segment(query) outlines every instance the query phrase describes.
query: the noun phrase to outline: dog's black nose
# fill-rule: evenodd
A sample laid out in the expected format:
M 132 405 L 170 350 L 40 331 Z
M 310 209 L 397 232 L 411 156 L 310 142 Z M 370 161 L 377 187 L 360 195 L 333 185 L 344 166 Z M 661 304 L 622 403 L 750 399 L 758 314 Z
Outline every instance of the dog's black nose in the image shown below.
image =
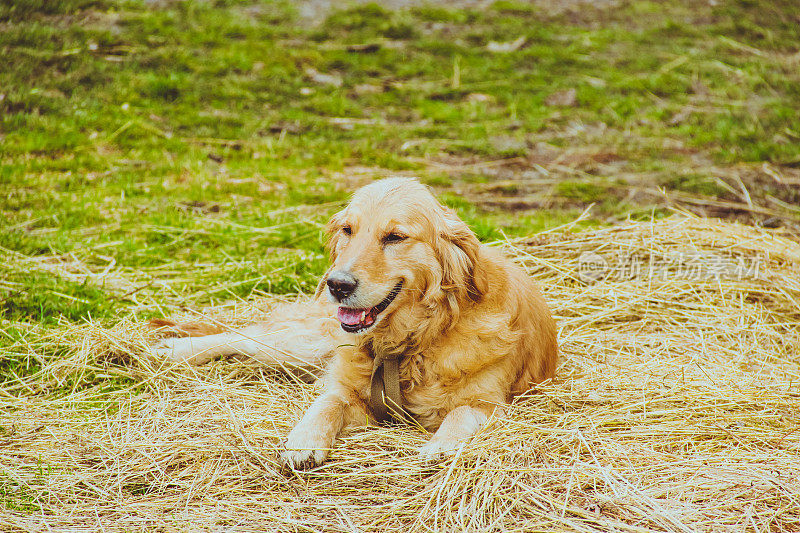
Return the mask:
M 340 271 L 333 271 L 328 277 L 326 282 L 330 292 L 337 300 L 341 301 L 351 295 L 355 290 L 358 284 L 358 280 L 350 274 Z

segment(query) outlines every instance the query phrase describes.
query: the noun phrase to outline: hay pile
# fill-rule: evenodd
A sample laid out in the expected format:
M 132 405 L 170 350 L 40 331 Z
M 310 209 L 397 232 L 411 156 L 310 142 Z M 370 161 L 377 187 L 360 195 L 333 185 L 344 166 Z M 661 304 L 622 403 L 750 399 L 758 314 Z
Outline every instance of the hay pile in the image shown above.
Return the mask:
M 0 466 L 7 485 L 27 494 L 34 502 L 0 510 L 0 522 L 11 529 L 89 531 L 140 530 L 281 531 L 800 531 L 800 246 L 771 231 L 692 218 L 674 218 L 654 223 L 635 223 L 579 233 L 547 233 L 505 245 L 539 281 L 559 321 L 563 360 L 556 382 L 515 403 L 503 417 L 495 418 L 455 459 L 430 469 L 415 460 L 415 450 L 427 436 L 410 428 L 371 428 L 345 436 L 322 468 L 297 478 L 281 475 L 275 458 L 282 440 L 315 394 L 313 387 L 231 361 L 221 361 L 193 371 L 162 368 L 142 355 L 149 333 L 129 320 L 108 331 L 91 325 L 62 331 L 74 348 L 32 380 L 2 398 L 5 435 L 0 435 Z M 71 374 L 70 383 L 81 384 L 80 373 L 131 376 L 130 390 L 103 391 L 103 383 L 58 397 L 32 395 Z M 212 316 L 234 325 L 263 315 L 266 301 L 206 311 Z

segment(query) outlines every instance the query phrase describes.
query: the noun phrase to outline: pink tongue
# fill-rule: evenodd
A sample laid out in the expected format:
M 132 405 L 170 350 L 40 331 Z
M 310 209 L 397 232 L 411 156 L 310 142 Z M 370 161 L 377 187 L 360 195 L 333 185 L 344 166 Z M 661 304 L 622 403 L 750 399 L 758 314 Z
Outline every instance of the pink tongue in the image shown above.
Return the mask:
M 337 317 L 340 322 L 344 324 L 353 326 L 358 325 L 361 321 L 361 314 L 365 309 L 355 309 L 351 308 L 339 307 L 337 313 Z

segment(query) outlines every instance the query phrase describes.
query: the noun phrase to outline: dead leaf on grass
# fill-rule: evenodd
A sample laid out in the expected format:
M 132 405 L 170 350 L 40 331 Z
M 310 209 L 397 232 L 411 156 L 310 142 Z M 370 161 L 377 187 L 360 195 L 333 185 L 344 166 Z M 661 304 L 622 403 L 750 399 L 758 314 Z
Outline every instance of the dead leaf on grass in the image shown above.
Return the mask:
M 513 41 L 504 42 L 490 41 L 486 46 L 487 51 L 494 53 L 506 53 L 515 51 L 523 47 L 526 43 L 526 38 L 523 36 Z
M 322 73 L 311 67 L 307 67 L 304 71 L 309 78 L 316 83 L 324 85 L 332 85 L 336 87 L 341 87 L 343 83 L 342 77 L 334 74 L 328 74 Z
M 482 93 L 471 93 L 467 95 L 466 100 L 470 102 L 490 102 L 495 99 L 490 95 Z
M 381 43 L 367 43 L 363 44 L 351 44 L 346 47 L 347 51 L 351 52 L 362 53 L 370 53 L 378 51 L 381 47 Z
M 577 91 L 573 88 L 563 90 L 553 93 L 545 99 L 545 104 L 549 106 L 573 107 L 577 105 Z

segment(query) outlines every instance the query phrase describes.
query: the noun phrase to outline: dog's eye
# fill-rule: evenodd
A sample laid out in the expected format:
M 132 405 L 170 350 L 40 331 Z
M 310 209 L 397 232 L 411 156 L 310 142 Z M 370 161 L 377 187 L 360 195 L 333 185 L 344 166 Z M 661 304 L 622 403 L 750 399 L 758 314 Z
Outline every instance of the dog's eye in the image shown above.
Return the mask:
M 403 241 L 408 237 L 394 232 L 388 234 L 382 239 L 385 244 L 395 243 Z
M 342 231 L 345 235 L 349 235 L 348 236 L 352 234 L 352 230 L 351 226 L 347 225 L 345 225 L 344 227 L 343 225 Z

